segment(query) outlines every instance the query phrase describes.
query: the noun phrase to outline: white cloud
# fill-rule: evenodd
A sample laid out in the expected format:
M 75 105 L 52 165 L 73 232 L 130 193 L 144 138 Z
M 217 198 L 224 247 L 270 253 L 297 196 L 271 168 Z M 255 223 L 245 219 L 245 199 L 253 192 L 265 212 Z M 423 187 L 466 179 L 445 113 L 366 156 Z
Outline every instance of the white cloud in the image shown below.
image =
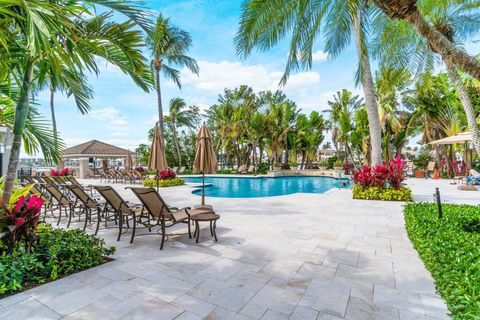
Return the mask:
M 96 109 L 91 111 L 88 115 L 89 116 L 95 119 L 103 121 L 107 123 L 108 125 L 113 126 L 125 126 L 129 123 L 128 122 L 126 118 L 126 115 L 120 112 L 120 110 L 114 107 L 105 107 L 107 108 Z
M 323 61 L 327 60 L 329 56 L 328 53 L 321 51 L 323 50 L 318 50 L 312 54 L 312 57 L 313 61 Z
M 198 62 L 200 69 L 199 77 L 186 70 L 182 70 L 182 81 L 184 85 L 191 85 L 202 91 L 206 91 L 217 94 L 222 92 L 224 88 L 233 88 L 245 84 L 250 85 L 255 91 L 268 90 L 274 90 L 278 88 L 279 83 L 284 71 L 272 69 L 265 65 L 246 65 L 239 62 L 222 61 L 217 63 L 202 60 Z M 287 84 L 284 89 L 292 89 L 319 84 L 320 80 L 320 74 L 315 71 L 308 71 L 291 75 Z
M 111 134 L 110 132 L 110 137 L 122 137 L 130 135 L 126 132 L 112 132 Z

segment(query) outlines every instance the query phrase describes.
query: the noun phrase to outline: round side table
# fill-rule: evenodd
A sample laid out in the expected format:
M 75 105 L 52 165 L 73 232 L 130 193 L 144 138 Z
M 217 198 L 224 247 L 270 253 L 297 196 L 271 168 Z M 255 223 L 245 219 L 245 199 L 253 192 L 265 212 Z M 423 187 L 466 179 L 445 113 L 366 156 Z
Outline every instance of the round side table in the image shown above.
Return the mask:
M 216 242 L 217 241 L 216 230 L 216 222 L 220 217 L 219 215 L 212 212 L 204 212 L 206 213 L 201 213 L 193 216 L 192 215 L 191 220 L 195 222 L 195 230 L 194 237 L 196 237 L 196 243 L 198 243 L 200 234 L 200 230 L 199 223 L 200 222 L 206 221 L 210 223 L 210 230 L 211 236 L 213 236 Z

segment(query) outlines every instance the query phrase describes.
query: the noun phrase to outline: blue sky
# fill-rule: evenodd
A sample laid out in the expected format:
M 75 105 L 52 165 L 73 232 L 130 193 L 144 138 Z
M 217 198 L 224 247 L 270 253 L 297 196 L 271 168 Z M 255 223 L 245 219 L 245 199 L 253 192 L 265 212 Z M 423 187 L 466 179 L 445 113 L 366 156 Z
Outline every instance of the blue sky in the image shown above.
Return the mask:
M 160 13 L 171 18 L 172 23 L 190 33 L 194 41 L 189 55 L 196 59 L 200 67 L 199 77 L 182 70 L 183 87 L 181 91 L 170 82 L 163 79 L 162 85 L 164 107 L 172 97 L 183 97 L 188 104 L 195 104 L 204 109 L 215 102 L 225 87 L 233 88 L 242 84 L 248 84 L 258 91 L 269 89 L 275 90 L 282 75 L 288 53 L 287 41 L 267 52 L 254 54 L 245 61 L 241 61 L 235 54 L 233 39 L 238 27 L 241 1 L 235 0 L 210 1 L 204 0 L 170 1 L 148 0 L 146 6 L 156 14 Z M 146 143 L 147 130 L 154 125 L 157 118 L 156 93 L 146 94 L 116 68 L 102 63 L 102 73 L 97 77 L 91 77 L 90 82 L 95 91 L 94 98 L 91 102 L 92 110 L 88 115 L 83 116 L 77 111 L 73 100 L 60 95 L 56 96 L 56 110 L 57 122 L 60 134 L 68 146 L 95 139 L 134 150 L 139 143 Z M 336 60 L 330 61 L 321 50 L 322 44 L 316 43 L 313 69 L 292 75 L 287 86 L 283 88 L 289 98 L 295 101 L 304 112 L 319 111 L 326 108 L 328 102 L 336 91 L 346 88 L 362 95 L 360 89 L 355 87 L 353 79 L 356 67 L 356 53 L 353 44 Z M 39 95 L 40 111 L 45 117 L 50 118 L 48 93 L 44 92 Z

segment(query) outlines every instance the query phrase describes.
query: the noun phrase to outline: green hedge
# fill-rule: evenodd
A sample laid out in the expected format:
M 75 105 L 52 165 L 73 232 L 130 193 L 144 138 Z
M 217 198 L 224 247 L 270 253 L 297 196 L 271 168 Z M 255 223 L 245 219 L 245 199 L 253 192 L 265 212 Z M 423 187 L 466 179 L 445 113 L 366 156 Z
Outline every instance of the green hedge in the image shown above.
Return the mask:
M 53 229 L 49 226 L 38 226 L 38 240 L 33 246 L 31 252 L 26 252 L 20 245 L 10 254 L 5 251 L 0 254 L 0 296 L 13 293 L 23 289 L 25 285 L 31 287 L 57 278 L 71 273 L 76 272 L 101 264 L 105 261 L 105 257 L 114 253 L 115 247 L 104 248 L 104 241 L 79 229 L 66 230 L 58 229 Z
M 170 187 L 184 185 L 185 181 L 184 180 L 179 178 L 174 178 L 176 179 L 172 179 L 158 180 L 158 186 L 161 187 Z M 145 179 L 143 183 L 144 187 L 156 187 L 156 184 L 157 180 L 155 179 Z
M 404 211 L 407 231 L 414 246 L 418 252 L 426 267 L 431 273 L 435 281 L 437 289 L 445 300 L 454 319 L 480 319 L 480 208 L 476 206 L 447 204 L 443 204 L 443 218 L 439 220 L 436 204 L 418 203 L 406 204 Z
M 353 189 L 353 198 L 356 199 L 374 200 L 395 201 L 412 201 L 412 193 L 409 188 L 403 187 L 398 190 L 391 188 L 366 187 L 365 187 L 356 184 Z

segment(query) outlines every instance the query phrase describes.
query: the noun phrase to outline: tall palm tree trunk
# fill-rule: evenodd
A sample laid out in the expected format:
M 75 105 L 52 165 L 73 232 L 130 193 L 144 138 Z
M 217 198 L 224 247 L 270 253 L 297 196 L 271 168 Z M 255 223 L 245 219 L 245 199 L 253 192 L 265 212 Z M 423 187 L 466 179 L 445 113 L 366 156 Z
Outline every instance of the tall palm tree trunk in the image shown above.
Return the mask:
M 378 165 L 382 163 L 382 154 L 381 131 L 380 122 L 372 75 L 367 49 L 362 47 L 362 35 L 360 10 L 354 22 L 354 33 L 355 41 L 359 57 L 361 70 L 361 80 L 365 98 L 365 102 L 368 120 L 371 146 L 371 160 L 370 158 L 371 165 Z
M 447 37 L 434 27 L 428 24 L 428 23 L 420 13 L 416 6 L 416 0 L 373 0 L 374 3 L 388 16 L 392 19 L 396 19 L 400 18 L 409 21 L 418 33 L 426 39 L 435 51 L 439 53 L 445 61 L 460 68 L 479 80 L 480 80 L 480 61 L 466 53 L 465 51 L 455 46 Z
M 472 139 L 473 144 L 478 154 L 480 154 L 480 139 L 478 131 L 478 127 L 475 114 L 474 107 L 466 89 L 462 82 L 457 70 L 452 64 L 444 60 L 447 67 L 448 74 L 454 85 L 465 112 L 469 128 L 470 128 Z
M 161 66 L 158 64 L 154 66 L 155 71 L 156 85 L 157 97 L 158 113 L 159 119 L 158 123 L 160 128 L 160 137 L 165 147 L 164 132 L 164 128 L 163 111 L 160 82 L 160 72 Z
M 183 166 L 182 165 L 182 160 L 180 146 L 178 137 L 176 132 L 176 128 L 174 124 L 172 124 L 172 136 L 176 149 L 178 157 L 179 163 L 179 167 Z
M 54 138 L 54 143 L 56 150 L 58 147 L 58 136 L 56 120 L 54 102 L 55 90 L 52 83 L 50 83 L 50 106 L 51 112 L 52 126 Z
M 5 177 L 4 187 L 2 197 L 2 201 L 8 205 L 12 193 L 17 170 L 23 132 L 24 130 L 27 117 L 29 110 L 29 100 L 31 85 L 31 80 L 34 63 L 34 58 L 28 58 L 21 90 L 15 112 L 15 118 L 13 132 L 13 139 L 7 171 Z

